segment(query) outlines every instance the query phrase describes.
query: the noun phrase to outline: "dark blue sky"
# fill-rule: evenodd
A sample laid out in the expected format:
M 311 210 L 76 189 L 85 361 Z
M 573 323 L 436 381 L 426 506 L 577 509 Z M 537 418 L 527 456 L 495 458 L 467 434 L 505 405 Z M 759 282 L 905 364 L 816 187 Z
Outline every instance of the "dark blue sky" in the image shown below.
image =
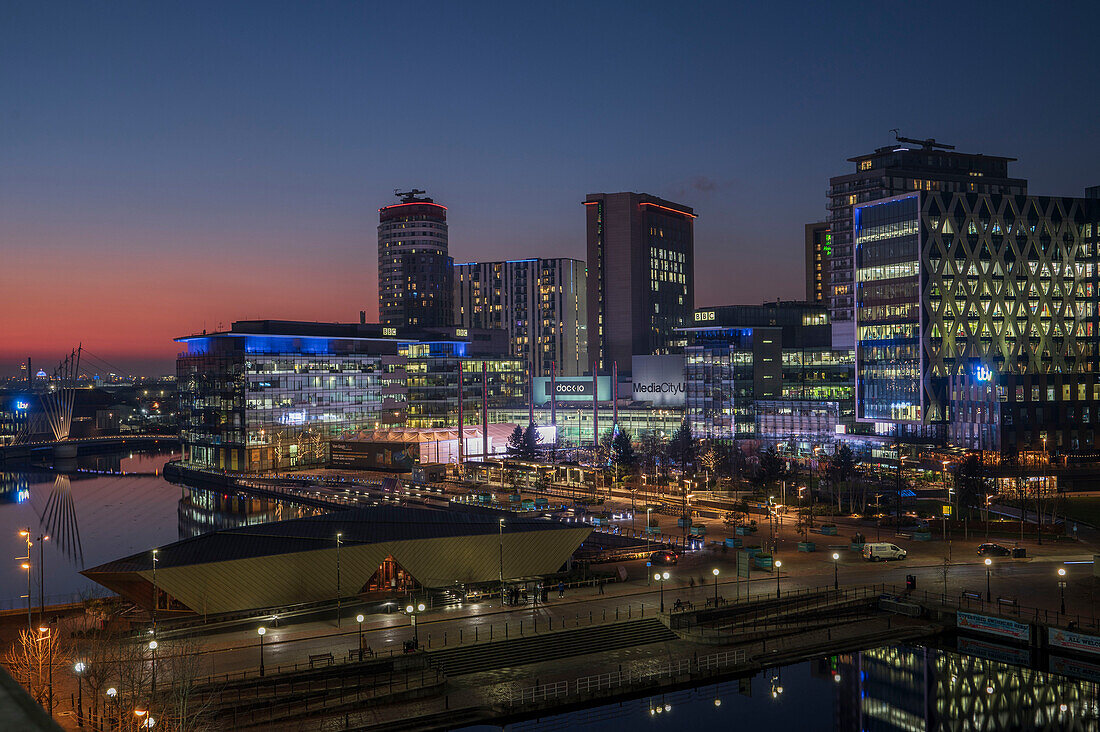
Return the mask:
M 28 353 L 49 361 L 78 340 L 121 363 L 170 362 L 172 337 L 247 316 L 355 320 L 360 309 L 375 313 L 377 207 L 390 202 L 393 187 L 422 187 L 450 208 L 451 252 L 458 261 L 521 256 L 584 256 L 582 199 L 587 192 L 636 189 L 696 207 L 697 302 L 702 305 L 800 296 L 803 291 L 802 225 L 823 216 L 827 178 L 850 169 L 846 158 L 890 142 L 890 129 L 956 144 L 960 150 L 1020 157 L 1014 173 L 1030 179 L 1032 192 L 1073 195 L 1100 181 L 1100 96 L 1096 84 L 1098 3 L 628 3 L 16 2 L 0 6 L 0 242 L 7 265 L 0 268 L 6 303 L 0 315 L 0 375 Z

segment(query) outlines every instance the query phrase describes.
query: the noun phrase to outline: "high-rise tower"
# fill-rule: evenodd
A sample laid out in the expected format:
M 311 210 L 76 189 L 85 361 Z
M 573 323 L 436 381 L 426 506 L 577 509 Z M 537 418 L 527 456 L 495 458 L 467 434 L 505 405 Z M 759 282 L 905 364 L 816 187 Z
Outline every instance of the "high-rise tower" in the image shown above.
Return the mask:
M 686 340 L 683 334 L 674 329 L 688 325 L 694 310 L 693 255 L 693 222 L 696 216 L 691 208 L 646 194 L 623 192 L 589 194 L 586 199 L 588 278 L 589 357 L 597 361 L 599 370 L 610 370 L 615 362 L 621 371 L 628 369 L 633 355 L 681 353 Z
M 417 197 L 426 192 L 414 189 L 406 192 L 394 191 L 402 202 L 379 209 L 378 246 L 378 275 L 379 319 L 382 324 L 394 326 L 444 326 L 452 324 L 453 261 L 448 255 L 448 240 L 447 209 L 430 198 Z
M 828 202 L 831 250 L 826 262 L 827 303 L 833 330 L 833 348 L 850 350 L 855 342 L 854 305 L 856 296 L 854 279 L 853 210 L 856 205 L 914 191 L 1022 195 L 1027 194 L 1027 180 L 1008 177 L 1008 166 L 1015 158 L 953 152 L 955 146 L 939 143 L 933 139 L 919 140 L 896 136 L 896 143 L 847 160 L 855 166 L 854 171 L 830 179 Z

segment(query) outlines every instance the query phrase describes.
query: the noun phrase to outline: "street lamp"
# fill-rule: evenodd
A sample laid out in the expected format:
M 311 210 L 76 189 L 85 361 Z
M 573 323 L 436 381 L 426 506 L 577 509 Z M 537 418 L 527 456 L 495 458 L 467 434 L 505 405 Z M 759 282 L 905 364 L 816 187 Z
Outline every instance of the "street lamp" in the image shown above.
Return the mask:
M 336 537 L 336 578 L 337 612 L 337 624 L 340 628 L 341 620 L 341 598 L 340 575 L 340 550 L 342 533 L 337 532 Z
M 648 506 L 646 510 L 647 515 L 646 530 L 647 550 L 646 548 L 647 556 L 650 552 L 650 519 L 652 508 Z
M 264 637 L 266 633 L 266 628 L 262 626 L 257 629 L 257 631 L 259 638 L 259 655 L 260 659 L 259 674 L 262 678 L 265 672 L 263 651 L 264 645 Z
M 660 582 L 660 611 L 664 613 L 664 603 L 663 598 L 664 582 L 669 579 L 669 572 L 666 571 L 662 573 L 654 573 L 653 579 Z
M 834 590 L 839 590 L 838 573 L 838 567 L 839 553 L 833 552 L 832 557 L 834 560 Z
M 156 650 L 158 647 L 158 643 L 155 639 L 149 642 L 149 648 L 152 654 L 151 659 L 152 674 L 151 689 L 151 693 L 155 695 L 156 691 L 157 668 L 156 665 Z
M 992 602 L 993 598 L 989 592 L 989 576 L 990 568 L 993 564 L 993 560 L 986 556 L 986 602 Z
M 364 620 L 364 615 L 360 613 L 355 617 L 358 624 L 358 638 L 359 642 L 358 646 L 359 650 L 358 654 L 360 662 L 362 661 L 363 647 L 362 624 Z
M 1060 578 L 1058 582 L 1060 593 L 1060 612 L 1063 616 L 1066 612 L 1065 605 L 1065 594 L 1064 594 L 1066 583 L 1064 579 L 1066 575 L 1066 571 L 1064 567 L 1057 569 L 1057 572 Z
M 31 537 L 30 529 L 26 528 L 19 531 L 19 536 L 25 539 L 27 550 L 27 557 L 18 557 L 17 559 L 22 561 L 21 566 L 27 573 L 27 609 L 28 631 L 29 633 L 33 628 L 31 616 L 31 589 L 32 571 L 30 561 L 31 548 L 33 543 Z
M 47 662 L 48 668 L 48 704 L 47 709 L 51 717 L 53 712 L 53 685 L 52 681 L 53 653 L 53 642 L 51 628 L 47 626 L 43 626 L 38 628 L 40 635 L 38 642 L 45 641 L 47 644 L 47 650 L 48 658 Z M 39 651 L 40 665 L 39 679 L 41 684 L 41 651 Z
M 78 681 L 78 694 L 77 717 L 78 726 L 82 728 L 83 724 L 82 686 L 82 674 L 86 668 L 85 662 L 79 661 L 74 664 L 74 673 L 76 674 Z
M 115 716 L 117 719 L 117 690 L 115 687 L 111 687 L 106 690 L 106 695 L 108 698 L 108 713 L 110 712 L 110 708 L 114 707 Z M 116 721 L 121 721 L 116 719 Z
M 419 648 L 417 621 L 417 613 L 423 612 L 425 610 L 425 606 L 422 602 L 414 606 L 411 604 L 406 607 L 406 613 L 410 615 L 413 632 L 413 648 Z
M 780 574 L 779 570 L 783 563 L 779 560 L 774 560 L 774 566 L 776 571 L 777 587 L 777 599 L 781 598 L 780 597 Z
M 503 537 L 504 519 L 500 518 L 498 523 L 499 549 L 499 573 L 500 595 L 500 604 L 503 609 L 505 602 L 505 589 L 503 575 Z
M 718 606 L 718 577 L 720 573 L 719 568 L 715 568 L 711 571 L 714 576 L 714 586 L 715 592 L 714 605 L 716 609 Z

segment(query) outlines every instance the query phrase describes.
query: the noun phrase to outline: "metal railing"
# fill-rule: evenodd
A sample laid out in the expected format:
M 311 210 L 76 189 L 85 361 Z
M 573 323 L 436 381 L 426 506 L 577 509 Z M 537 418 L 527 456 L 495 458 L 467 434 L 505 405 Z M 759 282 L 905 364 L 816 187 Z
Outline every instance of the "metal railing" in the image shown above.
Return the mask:
M 623 670 L 575 678 L 571 681 L 558 681 L 516 690 L 511 694 L 509 702 L 511 706 L 520 706 L 563 698 L 572 695 L 588 695 L 623 688 L 655 685 L 665 681 L 695 674 L 714 674 L 726 669 L 746 664 L 749 658 L 746 649 L 740 648 L 712 654 L 698 658 L 683 658 L 670 661 L 658 667 L 642 670 Z

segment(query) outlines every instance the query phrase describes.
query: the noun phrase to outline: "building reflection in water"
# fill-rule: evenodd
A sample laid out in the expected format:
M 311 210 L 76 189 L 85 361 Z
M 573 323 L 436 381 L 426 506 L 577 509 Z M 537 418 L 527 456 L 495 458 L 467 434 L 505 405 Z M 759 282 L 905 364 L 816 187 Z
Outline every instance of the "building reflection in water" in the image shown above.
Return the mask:
M 322 514 L 322 509 L 300 505 L 284 500 L 213 491 L 197 488 L 183 487 L 178 509 L 179 535 L 180 540 L 219 530 Z
M 897 646 L 838 656 L 824 669 L 838 686 L 835 707 L 836 729 L 863 732 L 979 732 L 1005 730 L 1064 730 L 1069 732 L 1100 729 L 1097 692 L 1100 679 L 1100 665 L 1052 656 L 1045 665 L 1059 674 L 1028 667 L 1032 657 L 1028 650 L 960 637 L 958 646 L 967 653 L 916 646 Z

